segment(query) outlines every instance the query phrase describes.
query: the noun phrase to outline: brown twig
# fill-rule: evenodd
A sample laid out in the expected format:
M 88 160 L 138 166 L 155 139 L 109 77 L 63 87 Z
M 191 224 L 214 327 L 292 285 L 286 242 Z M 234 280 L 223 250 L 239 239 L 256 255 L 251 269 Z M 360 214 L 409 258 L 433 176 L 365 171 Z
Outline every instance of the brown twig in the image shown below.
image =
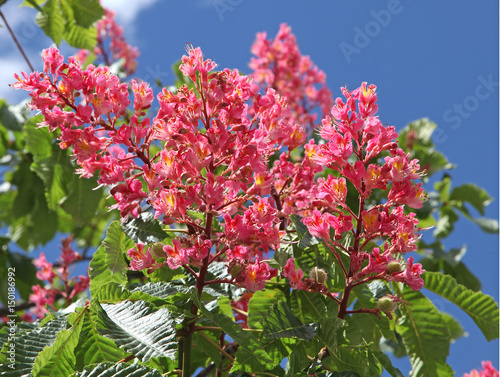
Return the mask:
M 23 56 L 29 67 L 32 72 L 36 71 L 35 70 L 25 53 L 14 33 L 7 21 L 2 11 L 0 9 L 0 17 L 1 17 L 13 39 L 19 50 Z

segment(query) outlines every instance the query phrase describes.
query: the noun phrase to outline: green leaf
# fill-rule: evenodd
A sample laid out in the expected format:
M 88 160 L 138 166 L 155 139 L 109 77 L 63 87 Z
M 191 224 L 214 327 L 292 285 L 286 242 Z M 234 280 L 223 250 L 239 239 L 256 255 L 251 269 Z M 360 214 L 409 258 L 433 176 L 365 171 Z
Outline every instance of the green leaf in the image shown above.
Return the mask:
M 44 327 L 39 327 L 16 336 L 15 343 L 15 370 L 11 373 L 4 375 L 9 376 L 27 376 L 31 374 L 35 360 L 40 352 L 47 346 L 52 346 L 59 332 L 65 329 L 66 325 L 66 318 L 62 316 L 56 316 L 55 318 L 47 322 Z M 7 343 L 0 352 L 0 364 L 10 364 L 9 357 L 10 352 Z
M 318 338 L 328 349 L 332 354 L 338 346 L 339 342 L 342 337 L 341 331 L 345 326 L 345 321 L 337 317 L 323 318 L 319 321 Z
M 488 218 L 475 218 L 471 220 L 478 225 L 483 231 L 487 233 L 498 234 L 499 232 L 499 224 L 497 220 Z
M 83 322 L 83 310 L 79 313 L 71 313 L 66 320 L 72 325 L 71 329 L 67 329 L 63 330 L 58 333 L 53 346 L 46 347 L 38 355 L 35 361 L 33 369 L 33 376 L 67 376 L 75 371 L 76 358 L 74 352 L 75 348 L 79 342 L 79 338 Z
M 344 372 L 353 372 L 360 376 L 380 376 L 382 372 L 382 368 L 378 359 L 374 355 L 374 354 L 370 349 L 365 347 L 355 348 L 340 346 L 330 351 L 330 356 L 323 360 L 323 364 L 334 371 L 343 372 L 340 376 L 351 376 L 353 375 Z
M 263 324 L 263 331 L 262 335 L 268 338 L 274 339 L 285 338 L 289 338 L 291 337 L 310 341 L 316 335 L 317 329 L 317 324 L 303 324 L 292 312 L 288 305 L 283 301 L 279 301 L 278 303 L 274 304 L 265 317 Z
M 9 144 L 10 144 L 8 131 L 0 122 L 0 158 L 4 156 L 9 148 Z
M 32 154 L 35 160 L 36 161 L 45 159 L 51 156 L 53 152 L 52 143 L 53 145 L 53 137 L 49 132 L 48 128 L 37 128 L 37 123 L 41 121 L 41 116 L 31 118 L 24 126 L 25 133 L 26 147 L 26 151 Z
M 82 27 L 87 28 L 91 26 L 96 22 L 101 19 L 104 15 L 104 10 L 101 5 L 99 0 L 67 0 L 67 1 L 73 9 L 74 17 L 76 24 Z
M 426 272 L 422 275 L 425 282 L 425 288 L 452 302 L 458 306 L 470 316 L 480 329 L 487 340 L 490 341 L 499 337 L 499 310 L 498 305 L 491 296 L 486 295 L 481 292 L 475 292 L 457 283 L 453 277 L 434 272 Z
M 159 371 L 140 365 L 136 364 L 118 363 L 120 364 L 112 363 L 102 363 L 102 364 L 87 366 L 85 370 L 76 374 L 75 377 L 111 377 L 109 376 L 118 377 L 161 377 L 162 375 Z
M 300 241 L 298 245 L 300 248 L 304 249 L 310 246 L 321 243 L 321 242 L 310 234 L 307 228 L 302 222 L 300 217 L 296 215 L 291 215 L 290 218 L 294 224 L 298 234 Z
M 309 365 L 310 361 L 308 357 L 306 348 L 303 342 L 299 342 L 293 349 L 291 353 L 288 358 L 288 363 L 287 363 L 285 376 L 290 377 L 295 376 L 301 372 Z
M 283 299 L 283 292 L 279 290 L 275 289 L 267 289 L 259 291 L 254 293 L 254 294 L 249 302 L 248 313 L 248 324 L 250 328 L 262 329 L 262 323 L 265 318 L 270 307 L 279 301 Z
M 164 308 L 155 311 L 144 301 L 140 300 L 135 302 L 125 301 L 115 304 L 101 304 L 103 311 L 101 314 L 103 323 L 106 325 L 106 329 L 100 329 L 99 332 L 115 342 L 119 346 L 135 356 L 141 361 L 146 362 L 152 358 L 163 357 L 167 357 L 174 360 L 176 355 L 177 347 L 176 326 L 182 321 L 183 316 L 176 313 L 171 313 L 168 309 Z
M 80 340 L 75 350 L 76 362 L 76 370 L 82 370 L 87 365 L 105 362 L 116 362 L 126 357 L 127 354 L 121 349 L 111 340 L 99 334 L 99 331 L 106 327 L 102 320 L 102 309 L 96 301 L 92 300 L 88 308 L 82 309 L 83 318 L 83 322 L 80 334 Z
M 458 216 L 450 206 L 446 205 L 439 208 L 439 218 L 437 223 L 436 228 L 433 233 L 434 237 L 439 238 L 443 238 L 449 235 L 453 231 L 455 222 L 458 221 Z
M 269 356 L 254 334 L 245 331 L 241 331 L 241 326 L 235 323 L 232 319 L 221 313 L 220 309 L 216 307 L 209 310 L 201 301 L 196 292 L 193 295 L 193 301 L 205 317 L 219 327 L 230 337 L 240 345 L 236 354 L 236 360 L 231 371 L 247 371 L 251 372 L 266 371 L 272 369 L 276 364 Z
M 142 212 L 137 218 L 130 221 L 123 226 L 123 230 L 128 237 L 137 243 L 145 243 L 143 244 L 158 242 L 163 240 L 168 237 L 167 233 L 162 229 L 158 220 L 154 219 L 154 215 L 149 212 Z
M 48 0 L 46 4 L 43 6 L 42 11 L 37 15 L 36 20 L 37 23 L 48 36 L 58 45 L 62 42 L 63 37 L 65 29 L 65 20 L 62 13 L 60 1 L 58 0 Z
M 49 209 L 54 211 L 58 209 L 59 205 L 67 195 L 67 182 L 70 182 L 73 178 L 74 171 L 69 161 L 66 150 L 62 150 L 58 146 L 53 145 L 54 150 L 52 155 L 50 157 L 43 159 L 37 159 L 31 166 L 31 170 L 35 172 L 43 180 L 45 187 L 45 193 Z
M 417 291 L 413 291 L 406 286 L 402 293 L 395 283 L 396 291 L 399 296 L 409 304 L 403 302 L 399 306 L 400 315 L 397 321 L 396 331 L 401 335 L 412 365 L 412 370 L 410 375 L 416 377 L 437 377 L 448 376 L 448 374 L 440 374 L 443 367 L 446 363 L 446 359 L 449 353 L 450 341 L 451 339 L 446 321 L 430 300 L 426 298 L 423 294 Z
M 115 221 L 110 224 L 104 241 L 94 254 L 89 266 L 90 290 L 92 294 L 97 293 L 100 287 L 111 282 L 115 282 L 123 285 L 127 284 L 127 279 L 126 272 L 127 266 L 124 255 L 127 249 L 135 246 L 130 239 L 128 239 L 121 229 L 118 221 Z
M 0 99 L 0 123 L 7 129 L 13 131 L 22 131 L 26 120 L 25 115 L 30 112 L 26 107 L 24 103 L 20 105 L 7 105 L 6 101 Z M 42 116 L 37 116 L 32 118 L 40 120 Z
M 447 202 L 449 199 L 450 192 L 451 186 L 451 178 L 448 174 L 444 174 L 443 179 L 439 181 L 434 184 L 435 189 L 438 191 L 439 195 L 439 200 L 442 202 Z
M 66 212 L 71 215 L 76 223 L 84 225 L 94 218 L 101 199 L 103 196 L 103 192 L 102 188 L 97 188 L 97 179 L 93 177 L 88 179 L 78 177 L 77 175 L 73 175 L 72 179 L 68 186 L 68 194 L 65 199 L 61 201 L 61 205 Z
M 394 367 L 389 357 L 384 353 L 380 351 L 376 351 L 373 353 L 374 357 L 378 360 L 385 370 L 393 377 L 404 377 L 404 376 L 399 369 Z
M 491 198 L 485 190 L 476 185 L 472 184 L 465 184 L 460 186 L 453 189 L 450 195 L 450 200 L 454 200 L 459 201 L 470 203 L 481 215 L 484 215 L 484 208 L 491 203 L 493 199 Z
M 87 28 L 79 25 L 75 23 L 67 23 L 66 26 L 66 31 L 64 37 L 67 43 L 74 47 L 81 48 L 89 50 L 93 49 L 97 42 L 97 30 L 93 27 Z

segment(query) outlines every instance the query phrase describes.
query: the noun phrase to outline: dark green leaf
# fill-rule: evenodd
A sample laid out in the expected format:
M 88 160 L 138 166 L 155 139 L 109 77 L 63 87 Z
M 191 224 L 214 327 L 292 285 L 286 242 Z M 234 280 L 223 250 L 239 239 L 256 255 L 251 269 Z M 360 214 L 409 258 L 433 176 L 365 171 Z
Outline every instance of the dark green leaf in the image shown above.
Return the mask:
M 158 220 L 154 219 L 154 214 L 147 212 L 142 212 L 137 218 L 132 220 L 128 222 L 123 226 L 123 230 L 128 237 L 137 243 L 145 243 L 143 244 L 158 242 L 163 240 L 168 237 L 167 233 L 162 229 Z
M 319 240 L 318 240 L 310 234 L 306 226 L 302 223 L 301 218 L 296 215 L 291 215 L 290 218 L 294 224 L 296 229 L 299 236 L 300 241 L 298 245 L 300 248 L 304 249 L 310 246 L 321 243 L 320 242 Z
M 32 261 L 27 255 L 19 253 L 9 252 L 8 257 L 9 265 L 15 269 L 16 275 L 16 288 L 20 295 L 22 299 L 27 300 L 29 299 L 29 295 L 33 292 L 32 287 L 34 285 L 40 284 L 40 281 L 36 277 L 37 270 Z M 4 276 L 7 278 L 7 275 Z
M 103 196 L 103 192 L 102 188 L 97 188 L 97 178 L 91 178 L 87 179 L 78 177 L 77 175 L 73 175 L 68 187 L 68 194 L 65 199 L 61 202 L 61 205 L 66 212 L 71 215 L 76 223 L 84 225 L 94 218 L 98 207 Z
M 265 371 L 272 369 L 275 365 L 274 361 L 269 357 L 263 347 L 259 345 L 259 341 L 253 333 L 241 331 L 241 326 L 235 323 L 232 319 L 221 313 L 220 309 L 216 307 L 210 310 L 203 304 L 196 293 L 193 296 L 194 302 L 198 307 L 203 315 L 209 320 L 221 328 L 230 337 L 240 345 L 236 355 L 236 360 L 231 371 L 248 371 L 252 372 Z
M 292 312 L 288 305 L 283 301 L 279 301 L 278 303 L 274 304 L 265 317 L 263 324 L 263 336 L 274 339 L 291 337 L 310 341 L 316 334 L 317 328 L 317 324 L 303 324 Z
M 5 376 L 26 376 L 30 375 L 37 356 L 44 348 L 53 344 L 59 332 L 65 329 L 66 325 L 66 318 L 62 316 L 56 316 L 55 318 L 47 322 L 44 327 L 37 327 L 31 331 L 27 331 L 16 337 L 15 342 L 15 370 Z M 10 364 L 9 359 L 9 346 L 5 344 L 0 353 L 0 364 Z

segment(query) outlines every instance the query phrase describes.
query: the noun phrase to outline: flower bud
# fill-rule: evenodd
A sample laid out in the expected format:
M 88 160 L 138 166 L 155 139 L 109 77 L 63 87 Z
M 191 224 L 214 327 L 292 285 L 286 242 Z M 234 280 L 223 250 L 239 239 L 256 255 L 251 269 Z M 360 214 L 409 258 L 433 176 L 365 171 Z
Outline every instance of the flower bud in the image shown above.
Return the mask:
M 392 298 L 388 296 L 383 296 L 385 297 L 382 297 L 378 300 L 377 305 L 378 309 L 379 309 L 386 314 L 393 312 L 396 308 L 397 307 L 397 303 Z
M 390 262 L 389 262 L 386 268 L 386 273 L 389 274 L 398 273 L 402 271 L 403 269 L 403 267 L 401 263 L 397 261 L 392 261 Z
M 160 242 L 156 242 L 151 248 L 150 250 L 153 257 L 154 256 L 156 258 L 160 258 L 165 257 L 165 252 L 163 248 L 165 245 L 164 243 Z
M 309 273 L 309 278 L 316 283 L 324 284 L 326 280 L 327 276 L 327 274 L 323 269 L 316 267 L 312 268 Z

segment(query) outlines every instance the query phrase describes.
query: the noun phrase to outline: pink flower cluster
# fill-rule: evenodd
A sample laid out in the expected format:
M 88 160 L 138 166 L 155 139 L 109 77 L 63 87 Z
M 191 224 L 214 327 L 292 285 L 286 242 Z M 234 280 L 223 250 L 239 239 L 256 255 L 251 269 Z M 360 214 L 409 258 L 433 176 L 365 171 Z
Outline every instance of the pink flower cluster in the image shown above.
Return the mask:
M 251 59 L 250 67 L 254 72 L 250 75 L 261 88 L 273 88 L 277 93 L 286 98 L 291 111 L 290 116 L 292 121 L 300 124 L 310 131 L 315 128 L 317 115 L 312 109 L 319 109 L 321 114 L 327 115 L 332 105 L 332 94 L 325 85 L 326 75 L 314 65 L 309 56 L 301 55 L 295 36 L 291 33 L 291 28 L 285 24 L 281 24 L 280 28 L 274 40 L 268 40 L 266 32 L 258 33 L 256 40 L 251 48 L 251 52 L 256 56 Z
M 41 318 L 47 313 L 46 304 L 54 309 L 54 303 L 59 299 L 65 299 L 67 305 L 81 292 L 85 291 L 89 285 L 89 277 L 85 276 L 69 277 L 69 268 L 75 261 L 81 259 L 81 256 L 71 248 L 72 236 L 62 240 L 62 245 L 60 257 L 57 267 L 47 261 L 44 253 L 42 252 L 37 260 L 33 261 L 38 270 L 36 276 L 39 280 L 48 282 L 47 286 L 34 285 L 32 288 L 33 293 L 30 296 L 30 301 L 36 305 L 31 311 L 36 317 Z
M 115 18 L 115 13 L 105 8 L 105 17 L 96 23 L 97 35 L 97 44 L 93 51 L 97 58 L 101 57 L 106 65 L 109 65 L 113 62 L 123 59 L 124 63 L 123 69 L 127 75 L 133 74 L 137 67 L 137 60 L 139 53 L 137 47 L 133 47 L 126 42 L 123 33 L 123 28 L 116 23 Z M 82 66 L 91 51 L 86 50 L 80 50 L 75 57 Z M 109 48 L 112 56 L 108 56 L 107 49 Z
M 417 160 L 411 160 L 397 146 L 395 128 L 383 126 L 376 115 L 377 110 L 375 86 L 363 85 L 352 92 L 343 89 L 346 100 L 337 99 L 329 114 L 323 118 L 320 133 L 326 142 L 318 145 L 311 141 L 305 145 L 305 131 L 314 121 L 309 105 L 298 109 L 294 102 L 325 108 L 327 95 L 324 90 L 314 91 L 311 86 L 324 83 L 324 75 L 305 58 L 301 58 L 290 30 L 283 26 L 276 40 L 271 45 L 261 35 L 254 50 L 269 57 L 274 53 L 273 84 L 261 94 L 248 77 L 235 70 L 214 71 L 217 64 L 203 56 L 199 48 L 188 47 L 179 70 L 192 81 L 193 87 L 183 86 L 174 92 L 165 89 L 157 96 L 159 107 L 152 117 L 146 115 L 154 100 L 153 92 L 146 83 L 131 82 L 131 101 L 126 86 L 105 67 L 88 66 L 84 71 L 72 57 L 67 64 L 56 48 L 50 48 L 43 53 L 44 72 L 18 76 L 14 88 L 28 90 L 32 98 L 31 105 L 45 116 L 41 126 L 48 126 L 51 131 L 58 130 L 61 148 L 71 148 L 80 175 L 87 177 L 97 174 L 99 184 L 108 186 L 122 217 L 137 217 L 145 203 L 165 225 L 175 224 L 185 227 L 183 236 L 176 237 L 170 245 L 138 245 L 128 251 L 131 269 L 151 271 L 166 266 L 172 269 L 182 267 L 196 278 L 198 290 L 209 284 L 228 283 L 243 287 L 252 292 L 263 289 L 266 281 L 277 273 L 266 261 L 268 251 L 278 249 L 287 230 L 290 214 L 299 214 L 313 236 L 322 239 L 340 264 L 346 279 L 346 294 L 341 300 L 347 302 L 349 292 L 354 286 L 376 279 L 404 282 L 414 289 L 422 288 L 421 267 L 410 258 L 404 264 L 401 255 L 416 249 L 419 228 L 413 214 L 405 214 L 404 205 L 419 209 L 424 198 L 421 185 L 411 183 L 422 175 Z M 290 258 L 282 273 L 294 288 L 320 292 L 340 302 L 326 287 L 323 279 L 306 278 Z M 226 264 L 231 277 L 205 282 L 208 266 L 215 261 Z M 359 198 L 359 207 L 355 212 L 346 203 L 348 181 L 353 185 Z M 387 203 L 368 205 L 373 189 L 388 190 Z M 301 161 L 292 162 L 291 151 L 303 145 L 305 154 Z M 267 80 L 271 80 L 264 61 L 253 63 Z M 337 172 L 324 178 L 314 179 L 326 166 Z M 345 267 L 338 256 L 339 251 L 350 255 L 351 264 Z M 339 241 L 349 232 L 353 237 L 353 244 L 346 246 Z M 284 64 L 283 60 L 295 57 L 298 61 Z M 308 97 L 306 102 L 298 100 L 305 92 Z M 294 92 L 295 87 L 304 88 L 304 93 Z M 371 250 L 367 247 L 374 242 L 380 242 Z M 160 146 L 159 151 L 152 153 L 153 146 Z M 287 79 L 296 83 L 287 88 Z
M 417 160 L 412 160 L 399 148 L 395 140 L 398 136 L 393 127 L 384 127 L 376 115 L 378 109 L 376 87 L 363 83 L 361 87 L 351 92 L 344 88 L 345 101 L 337 97 L 330 116 L 323 118 L 320 134 L 326 143 L 319 145 L 309 143 L 306 153 L 313 162 L 337 171 L 339 176 L 331 175 L 318 179 L 314 203 L 317 209 L 302 219 L 312 236 L 322 239 L 335 256 L 344 271 L 347 287 L 352 287 L 376 279 L 403 282 L 415 290 L 422 289 L 424 282 L 420 276 L 423 271 L 421 265 L 414 262 L 410 256 L 405 264 L 400 255 L 417 250 L 416 244 L 420 237 L 418 223 L 414 213 L 405 213 L 404 206 L 420 209 L 425 198 L 421 184 L 411 182 L 423 175 Z M 305 289 L 302 279 L 304 275 L 301 270 L 295 270 L 290 259 L 285 268 L 285 276 L 291 280 L 292 287 Z M 359 214 L 354 213 L 346 204 L 347 180 L 356 188 L 359 199 Z M 388 190 L 387 202 L 367 207 L 373 189 Z M 351 233 L 354 237 L 353 246 L 345 247 L 340 241 L 345 233 Z M 351 260 L 349 266 L 344 266 L 338 255 L 339 251 L 347 253 Z M 370 242 L 378 242 L 378 246 L 366 251 Z M 383 153 L 387 154 L 382 165 L 377 162 L 382 159 Z
M 491 361 L 484 361 L 483 360 L 482 365 L 483 370 L 473 370 L 469 373 L 464 374 L 463 377 L 499 377 L 499 371 L 494 368 L 491 363 Z

